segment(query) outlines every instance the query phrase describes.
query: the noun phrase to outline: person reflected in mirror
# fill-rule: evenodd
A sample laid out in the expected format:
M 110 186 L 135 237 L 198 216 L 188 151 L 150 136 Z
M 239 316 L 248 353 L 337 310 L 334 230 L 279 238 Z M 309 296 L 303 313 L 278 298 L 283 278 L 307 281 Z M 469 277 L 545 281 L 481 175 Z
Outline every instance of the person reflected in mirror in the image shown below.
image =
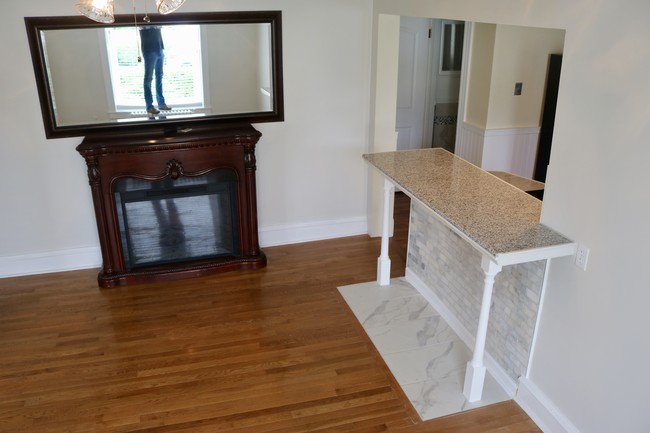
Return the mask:
M 140 30 L 141 45 L 144 62 L 144 95 L 146 106 L 146 111 L 150 114 L 155 115 L 160 113 L 160 110 L 169 111 L 173 109 L 167 105 L 163 94 L 163 85 L 164 45 L 162 35 L 162 30 L 160 26 L 142 26 Z M 152 82 L 155 75 L 155 84 L 156 98 L 158 109 L 153 106 Z

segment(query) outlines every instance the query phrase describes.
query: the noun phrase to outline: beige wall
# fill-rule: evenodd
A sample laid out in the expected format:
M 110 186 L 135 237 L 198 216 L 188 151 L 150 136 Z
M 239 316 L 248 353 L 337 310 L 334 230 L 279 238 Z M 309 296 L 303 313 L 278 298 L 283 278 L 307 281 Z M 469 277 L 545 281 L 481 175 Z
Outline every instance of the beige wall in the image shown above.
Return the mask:
M 105 62 L 101 61 L 100 42 L 104 40 L 100 30 L 93 31 L 85 30 L 47 31 L 44 45 L 54 91 L 57 116 L 57 124 L 62 125 L 73 125 L 81 123 L 96 123 L 108 121 L 108 112 L 111 108 L 107 98 L 106 86 L 96 84 L 103 82 Z
M 562 54 L 564 42 L 564 30 L 492 24 L 488 23 L 475 23 L 473 29 L 469 71 L 468 92 L 465 122 L 482 129 L 519 128 L 537 127 L 541 126 L 541 116 L 543 105 L 549 54 Z M 514 88 L 517 81 L 523 83 L 522 95 L 514 96 Z
M 260 80 L 260 72 L 262 68 L 259 48 L 261 25 L 257 24 L 237 25 L 207 26 L 205 38 L 208 66 L 207 71 L 210 91 L 209 104 L 214 113 L 232 113 L 262 111 L 260 104 L 260 88 L 263 84 Z M 228 87 L 220 84 L 225 82 L 229 83 Z
M 564 42 L 564 30 L 502 25 L 496 25 L 494 49 L 493 68 L 491 76 L 490 95 L 487 124 L 487 129 L 534 127 L 540 126 L 549 56 L 551 54 L 562 54 Z M 515 82 L 523 82 L 522 94 L 518 96 L 514 95 Z
M 465 121 L 472 125 L 483 129 L 487 129 L 488 116 L 490 100 L 490 87 L 492 80 L 492 76 L 496 30 L 496 24 L 476 23 L 472 35 L 471 52 L 469 56 L 467 96 Z

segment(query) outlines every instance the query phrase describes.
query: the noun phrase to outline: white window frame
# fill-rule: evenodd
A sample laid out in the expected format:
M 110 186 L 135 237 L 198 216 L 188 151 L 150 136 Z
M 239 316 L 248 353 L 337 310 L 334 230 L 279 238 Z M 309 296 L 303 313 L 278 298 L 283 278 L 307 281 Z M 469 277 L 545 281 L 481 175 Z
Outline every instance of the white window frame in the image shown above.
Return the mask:
M 182 31 L 184 27 L 193 27 L 197 29 L 196 38 L 192 43 L 197 47 L 193 54 L 195 65 L 192 71 L 194 75 L 194 82 L 197 87 L 195 94 L 196 100 L 188 102 L 181 102 L 168 91 L 164 92 L 168 103 L 174 109 L 173 114 L 190 114 L 206 112 L 206 101 L 208 101 L 209 89 L 204 79 L 207 71 L 207 66 L 202 55 L 202 48 L 204 41 L 204 33 L 200 26 L 196 25 L 163 27 L 163 31 L 169 34 L 163 35 L 165 42 L 165 67 L 169 69 L 167 61 L 188 53 L 181 48 L 191 45 L 181 41 L 182 46 L 176 49 L 174 44 L 179 42 L 170 31 Z M 116 119 L 138 117 L 146 115 L 144 97 L 142 92 L 137 102 L 134 100 L 129 104 L 118 103 L 120 98 L 116 96 L 116 86 L 119 82 L 118 74 L 115 70 L 116 59 L 112 53 L 109 32 L 114 29 L 126 32 L 133 32 L 133 39 L 134 49 L 141 57 L 139 33 L 135 27 L 120 27 L 112 29 L 108 28 L 100 34 L 104 40 L 101 44 L 102 60 L 105 64 L 104 70 L 108 72 L 105 78 L 107 98 L 111 117 Z M 144 70 L 143 62 L 139 62 L 138 67 Z M 152 84 L 155 100 L 155 80 Z M 164 73 L 169 74 L 167 69 Z

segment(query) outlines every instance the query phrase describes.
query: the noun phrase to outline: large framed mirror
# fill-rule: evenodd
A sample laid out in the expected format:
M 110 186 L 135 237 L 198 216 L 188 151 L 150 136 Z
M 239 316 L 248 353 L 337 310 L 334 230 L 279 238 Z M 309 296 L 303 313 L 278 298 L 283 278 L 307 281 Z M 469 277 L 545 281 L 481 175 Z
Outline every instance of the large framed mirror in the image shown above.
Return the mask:
M 79 136 L 152 128 L 173 130 L 225 123 L 256 123 L 284 121 L 282 65 L 281 11 L 247 11 L 241 12 L 178 13 L 167 15 L 155 15 L 148 21 L 141 15 L 118 15 L 112 24 L 100 24 L 82 16 L 42 17 L 29 17 L 25 19 L 46 134 L 48 138 Z M 150 86 L 145 85 L 145 66 L 147 53 L 143 53 L 145 33 L 153 29 L 160 34 L 165 49 L 160 86 L 154 71 Z M 144 94 L 147 87 L 151 89 L 152 109 Z M 157 96 L 164 95 L 164 102 Z

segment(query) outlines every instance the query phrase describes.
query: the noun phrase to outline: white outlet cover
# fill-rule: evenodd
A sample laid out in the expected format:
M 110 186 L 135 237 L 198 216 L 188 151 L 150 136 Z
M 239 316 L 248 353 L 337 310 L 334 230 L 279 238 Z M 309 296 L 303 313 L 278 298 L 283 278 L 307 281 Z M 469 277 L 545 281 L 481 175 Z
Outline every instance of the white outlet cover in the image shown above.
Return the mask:
M 575 257 L 575 265 L 581 269 L 586 271 L 590 251 L 589 248 L 583 245 L 578 245 Z

